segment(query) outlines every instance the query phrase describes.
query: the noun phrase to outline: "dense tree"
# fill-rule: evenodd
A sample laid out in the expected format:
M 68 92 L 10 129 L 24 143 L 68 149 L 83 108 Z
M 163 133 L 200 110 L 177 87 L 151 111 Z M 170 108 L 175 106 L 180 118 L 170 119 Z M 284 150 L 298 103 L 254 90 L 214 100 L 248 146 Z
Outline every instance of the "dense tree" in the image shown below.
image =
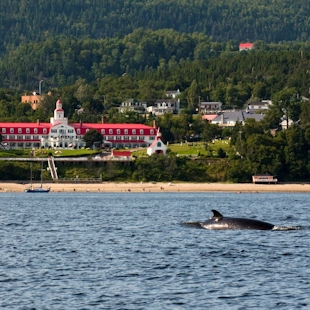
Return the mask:
M 96 147 L 100 147 L 103 141 L 103 136 L 95 129 L 93 129 L 86 132 L 83 137 L 83 141 L 86 143 L 86 147 L 91 147 L 89 148 Z

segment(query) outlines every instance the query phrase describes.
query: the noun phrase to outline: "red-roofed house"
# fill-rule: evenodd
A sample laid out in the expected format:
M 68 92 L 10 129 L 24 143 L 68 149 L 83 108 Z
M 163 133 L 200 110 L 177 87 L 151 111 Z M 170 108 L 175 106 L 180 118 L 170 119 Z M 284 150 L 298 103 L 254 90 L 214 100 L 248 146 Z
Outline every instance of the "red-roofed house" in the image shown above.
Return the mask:
M 240 43 L 239 46 L 239 51 L 247 50 L 251 50 L 254 49 L 254 44 L 252 43 Z
M 156 135 L 156 128 L 141 124 L 133 124 L 81 123 L 68 123 L 68 119 L 64 117 L 64 111 L 62 108 L 62 102 L 58 99 L 54 113 L 54 117 L 50 118 L 50 123 L 41 123 L 38 119 L 37 123 L 11 123 L 0 122 L 0 132 L 2 136 L 2 142 L 7 144 L 12 148 L 37 148 L 41 147 L 48 148 L 57 148 L 64 149 L 73 147 L 80 148 L 85 147 L 85 143 L 83 139 L 84 134 L 89 130 L 96 129 L 103 137 L 103 146 L 121 148 L 126 147 L 130 148 L 141 147 L 146 147 L 150 145 L 155 141 Z
M 204 120 L 208 120 L 206 121 L 210 122 L 218 116 L 218 114 L 204 114 L 206 115 L 202 115 L 202 119 Z
M 132 157 L 131 152 L 129 151 L 120 151 L 112 150 L 111 155 L 110 157 L 116 159 L 131 159 Z
M 167 148 L 166 146 L 161 139 L 161 135 L 160 130 L 158 127 L 157 134 L 155 141 L 147 148 L 147 153 L 149 156 L 153 154 L 162 154 L 166 155 Z

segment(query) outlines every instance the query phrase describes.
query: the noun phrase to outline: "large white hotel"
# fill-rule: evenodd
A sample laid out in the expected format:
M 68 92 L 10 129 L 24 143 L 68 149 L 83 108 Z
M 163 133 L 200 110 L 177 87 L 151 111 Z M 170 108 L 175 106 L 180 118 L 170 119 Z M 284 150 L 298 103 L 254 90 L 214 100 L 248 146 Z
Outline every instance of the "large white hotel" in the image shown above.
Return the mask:
M 147 147 L 152 144 L 156 137 L 157 132 L 154 127 L 141 124 L 129 124 L 87 123 L 68 123 L 68 119 L 64 115 L 64 111 L 62 107 L 62 102 L 58 99 L 54 113 L 54 117 L 50 118 L 50 123 L 43 123 L 39 121 L 32 123 L 10 122 L 11 123 L 0 122 L 0 132 L 2 136 L 2 144 L 6 145 L 12 149 L 27 148 L 51 148 L 55 149 L 80 148 L 85 147 L 85 143 L 82 136 L 89 130 L 96 129 L 103 137 L 103 147 L 109 147 L 124 148 Z

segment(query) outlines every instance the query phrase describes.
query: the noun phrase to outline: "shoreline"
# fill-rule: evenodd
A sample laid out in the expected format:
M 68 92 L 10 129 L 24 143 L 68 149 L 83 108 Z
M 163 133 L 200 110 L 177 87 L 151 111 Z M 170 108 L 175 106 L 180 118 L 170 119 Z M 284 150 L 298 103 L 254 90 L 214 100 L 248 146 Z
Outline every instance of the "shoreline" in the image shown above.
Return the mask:
M 200 183 L 156 182 L 143 182 L 139 183 L 119 182 L 103 182 L 101 183 L 43 183 L 43 188 L 51 188 L 51 192 L 112 192 L 161 192 L 225 192 L 248 193 L 271 192 L 310 192 L 310 183 L 298 183 L 290 184 L 286 183 L 280 184 L 264 184 L 242 183 Z M 30 187 L 30 183 L 14 182 L 0 182 L 0 193 L 7 192 L 24 192 L 24 190 Z M 34 187 L 38 187 L 40 183 L 33 183 Z

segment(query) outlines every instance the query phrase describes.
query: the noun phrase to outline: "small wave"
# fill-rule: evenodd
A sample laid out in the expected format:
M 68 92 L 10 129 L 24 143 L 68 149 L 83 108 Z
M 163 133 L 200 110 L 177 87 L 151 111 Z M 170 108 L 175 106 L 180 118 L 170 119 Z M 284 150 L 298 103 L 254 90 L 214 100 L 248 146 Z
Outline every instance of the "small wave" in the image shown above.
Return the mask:
M 271 230 L 284 231 L 295 230 L 299 230 L 303 228 L 300 226 L 273 226 L 275 227 Z

